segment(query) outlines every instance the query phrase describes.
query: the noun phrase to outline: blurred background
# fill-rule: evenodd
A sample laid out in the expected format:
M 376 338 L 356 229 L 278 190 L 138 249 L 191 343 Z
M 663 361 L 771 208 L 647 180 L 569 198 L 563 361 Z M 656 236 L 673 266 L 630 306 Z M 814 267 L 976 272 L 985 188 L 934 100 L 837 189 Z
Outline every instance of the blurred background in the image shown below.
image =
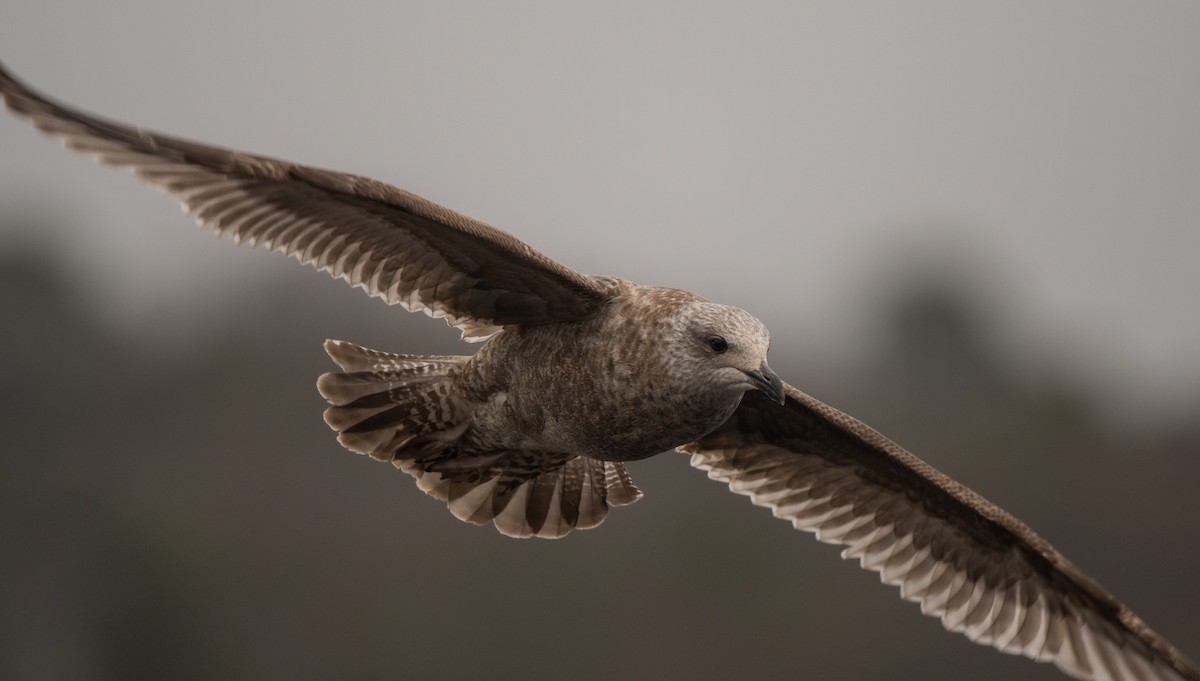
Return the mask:
M 0 60 L 39 90 L 97 113 L 175 134 L 376 177 L 503 227 L 572 268 L 689 289 L 754 312 L 773 330 L 772 364 L 788 382 L 864 420 L 1029 523 L 1193 659 L 1200 657 L 1200 279 L 1195 262 L 1200 249 L 1200 5 L 1189 3 L 739 3 L 736 9 L 717 3 L 289 3 L 6 0 L 0 12 Z M 393 309 L 293 262 L 214 239 L 128 175 L 73 158 L 9 115 L 0 116 L 0 366 L 0 677 L 7 679 L 228 679 L 567 678 L 1060 679 L 1055 670 L 970 644 L 825 547 L 709 481 L 674 453 L 631 466 L 646 499 L 561 542 L 518 541 L 457 521 L 395 469 L 344 452 L 324 424 L 314 379 L 332 367 L 319 344 L 332 336 L 395 352 L 470 353 L 442 323 Z

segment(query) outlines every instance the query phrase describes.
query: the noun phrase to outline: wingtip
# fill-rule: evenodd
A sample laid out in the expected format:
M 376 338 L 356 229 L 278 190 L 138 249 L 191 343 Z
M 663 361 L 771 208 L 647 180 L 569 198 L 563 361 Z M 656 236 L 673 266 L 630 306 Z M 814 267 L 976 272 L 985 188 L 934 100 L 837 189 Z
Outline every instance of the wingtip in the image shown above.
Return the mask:
M 8 69 L 4 62 L 0 61 L 0 95 L 4 95 L 7 102 L 11 108 L 13 105 L 9 96 L 19 96 L 38 99 L 45 99 L 45 98 L 33 92 L 29 86 L 15 76 L 13 72 Z
M 26 89 L 7 68 L 4 63 L 0 60 L 0 92 L 5 94 L 14 93 Z

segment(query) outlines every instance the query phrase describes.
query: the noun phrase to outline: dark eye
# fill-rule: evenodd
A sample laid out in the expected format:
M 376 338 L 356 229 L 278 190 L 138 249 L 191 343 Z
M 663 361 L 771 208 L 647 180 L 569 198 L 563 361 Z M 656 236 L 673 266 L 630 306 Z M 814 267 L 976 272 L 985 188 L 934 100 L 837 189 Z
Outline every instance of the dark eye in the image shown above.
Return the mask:
M 713 336 L 708 340 L 708 344 L 711 349 L 718 354 L 723 353 L 728 349 L 728 343 L 722 336 Z

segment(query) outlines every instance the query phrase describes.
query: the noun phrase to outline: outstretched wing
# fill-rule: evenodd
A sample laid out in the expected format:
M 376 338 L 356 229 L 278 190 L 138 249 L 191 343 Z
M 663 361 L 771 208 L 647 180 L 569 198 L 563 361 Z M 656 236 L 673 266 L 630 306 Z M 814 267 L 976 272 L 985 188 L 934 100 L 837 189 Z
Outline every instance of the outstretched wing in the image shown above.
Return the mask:
M 507 325 L 533 325 L 586 318 L 610 297 L 600 282 L 556 263 L 509 234 L 387 184 L 366 178 L 195 143 L 96 118 L 39 96 L 0 68 L 0 92 L 9 108 L 73 150 L 90 155 L 105 164 L 131 168 L 138 177 L 177 198 L 199 223 L 223 236 L 283 252 L 387 301 L 444 318 L 470 339 L 483 339 Z
M 716 431 L 679 449 L 693 455 L 690 463 L 802 530 L 815 533 L 820 541 L 845 546 L 843 558 L 857 558 L 863 567 L 878 572 L 882 581 L 899 587 L 903 598 L 920 603 L 923 613 L 939 617 L 947 628 L 1005 652 L 1054 663 L 1069 674 L 1084 679 L 1178 680 L 1200 681 L 1200 672 L 1129 610 L 1019 520 L 933 468 L 862 423 L 788 386 L 786 404 L 775 403 L 756 392 L 747 393 L 735 414 Z

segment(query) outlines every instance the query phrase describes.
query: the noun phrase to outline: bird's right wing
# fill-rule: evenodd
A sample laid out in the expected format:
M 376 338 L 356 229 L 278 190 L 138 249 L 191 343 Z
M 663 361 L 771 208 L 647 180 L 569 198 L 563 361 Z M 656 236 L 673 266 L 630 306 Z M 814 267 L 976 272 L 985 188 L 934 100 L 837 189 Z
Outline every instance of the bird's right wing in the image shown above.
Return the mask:
M 101 119 L 43 98 L 0 68 L 0 92 L 9 108 L 67 146 L 109 165 L 131 168 L 138 177 L 179 199 L 198 222 L 223 236 L 281 251 L 387 301 L 444 318 L 468 339 L 483 339 L 507 325 L 533 325 L 586 318 L 610 298 L 602 282 L 560 265 L 503 231 L 376 180 L 200 144 Z
M 1200 671 L 1110 594 L 1019 520 L 936 470 L 859 421 L 787 385 L 787 398 L 782 406 L 756 391 L 748 392 L 734 415 L 714 432 L 679 449 L 692 455 L 691 463 L 801 530 L 813 532 L 820 541 L 844 546 L 843 557 L 858 559 L 864 568 L 878 572 L 883 582 L 898 586 L 903 598 L 920 603 L 923 613 L 939 617 L 946 628 L 1005 652 L 1051 662 L 1081 680 L 1200 681 Z

